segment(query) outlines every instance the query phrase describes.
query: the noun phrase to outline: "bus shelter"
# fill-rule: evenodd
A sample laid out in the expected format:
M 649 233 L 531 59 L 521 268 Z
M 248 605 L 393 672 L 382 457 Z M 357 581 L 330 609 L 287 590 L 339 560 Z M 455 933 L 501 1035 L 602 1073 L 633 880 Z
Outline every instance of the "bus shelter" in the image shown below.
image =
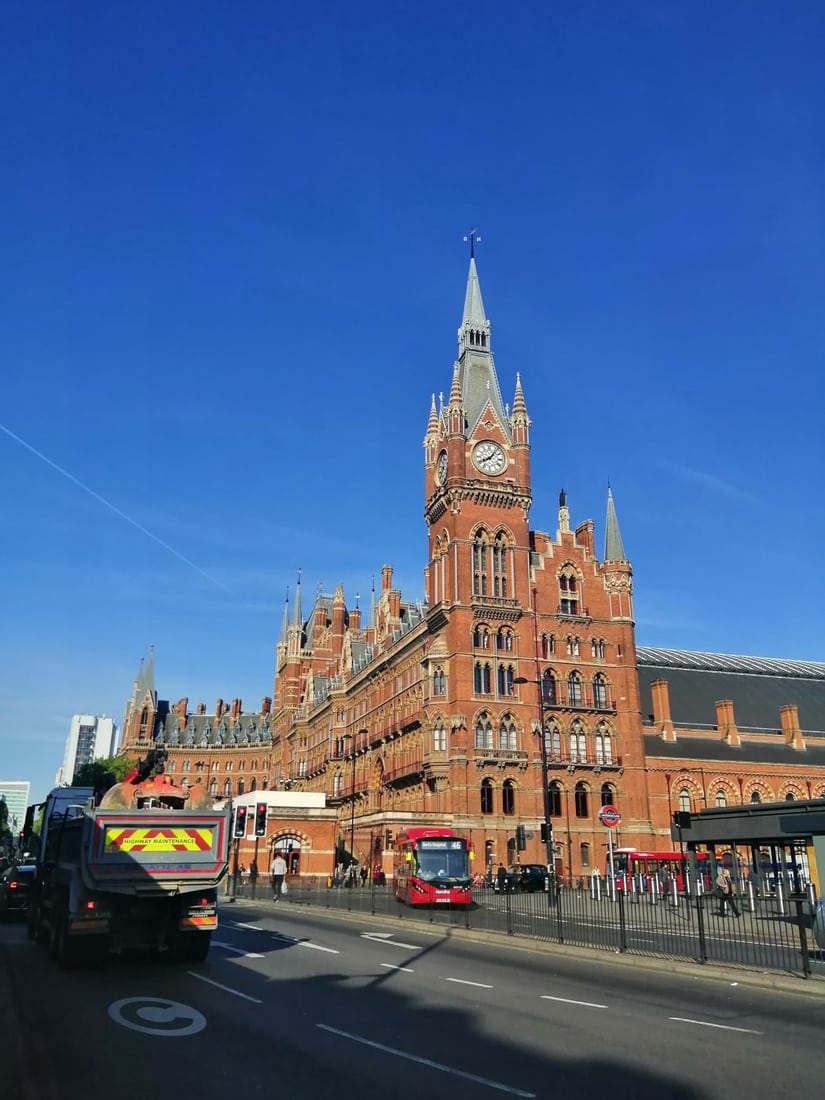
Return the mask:
M 694 871 L 697 850 L 707 851 L 711 862 L 712 882 L 720 865 L 728 866 L 739 881 L 750 882 L 759 893 L 773 892 L 781 887 L 784 894 L 805 895 L 813 883 L 814 896 L 819 895 L 822 881 L 817 869 L 820 864 L 825 870 L 825 798 L 706 808 L 698 813 L 675 812 L 671 828 L 671 837 L 687 854 Z

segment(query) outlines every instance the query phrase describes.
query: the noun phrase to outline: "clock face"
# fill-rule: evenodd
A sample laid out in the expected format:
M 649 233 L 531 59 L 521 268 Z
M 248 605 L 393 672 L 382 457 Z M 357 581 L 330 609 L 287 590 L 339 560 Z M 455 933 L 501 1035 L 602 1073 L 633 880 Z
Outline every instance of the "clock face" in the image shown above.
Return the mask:
M 491 441 L 482 441 L 475 446 L 472 457 L 475 465 L 483 474 L 496 475 L 504 471 L 507 461 L 505 453 L 501 446 Z
M 446 452 L 442 451 L 439 456 L 437 465 L 436 476 L 437 482 L 440 486 L 445 481 L 448 463 L 448 457 Z

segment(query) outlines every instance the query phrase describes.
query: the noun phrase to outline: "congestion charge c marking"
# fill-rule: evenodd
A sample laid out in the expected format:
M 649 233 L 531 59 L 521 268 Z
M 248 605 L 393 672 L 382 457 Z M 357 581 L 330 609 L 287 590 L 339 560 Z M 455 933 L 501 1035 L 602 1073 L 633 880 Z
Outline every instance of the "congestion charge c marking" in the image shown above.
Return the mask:
M 182 1003 L 158 997 L 141 996 L 126 998 L 116 1001 L 109 1006 L 108 1013 L 111 1019 L 118 1024 L 130 1029 L 157 1037 L 184 1037 L 200 1033 L 206 1026 L 206 1018 L 198 1010 Z

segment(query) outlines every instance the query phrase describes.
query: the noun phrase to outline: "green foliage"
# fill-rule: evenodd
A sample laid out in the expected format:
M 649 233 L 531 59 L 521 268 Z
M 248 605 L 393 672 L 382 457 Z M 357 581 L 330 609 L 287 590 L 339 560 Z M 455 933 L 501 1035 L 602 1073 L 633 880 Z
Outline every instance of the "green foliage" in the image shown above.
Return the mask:
M 108 773 L 112 773 L 117 781 L 121 781 L 133 765 L 134 761 L 128 757 L 123 755 L 112 756 L 112 757 L 95 759 L 92 763 L 83 765 L 76 773 L 72 785 L 81 786 L 93 786 Z
M 5 798 L 0 798 L 0 835 L 8 830 L 8 807 Z

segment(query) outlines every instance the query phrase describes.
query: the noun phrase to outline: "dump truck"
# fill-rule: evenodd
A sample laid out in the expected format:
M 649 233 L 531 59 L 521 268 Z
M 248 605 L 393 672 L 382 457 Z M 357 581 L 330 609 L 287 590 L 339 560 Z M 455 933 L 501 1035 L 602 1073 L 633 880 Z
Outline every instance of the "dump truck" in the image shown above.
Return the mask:
M 59 965 L 70 966 L 133 950 L 161 953 L 178 962 L 197 963 L 206 957 L 217 921 L 217 887 L 228 871 L 229 815 L 227 810 L 213 810 L 204 787 L 178 787 L 163 771 L 163 751 L 151 752 L 122 782 L 102 787 L 56 787 L 39 806 L 29 807 L 23 840 L 36 859 L 36 875 L 29 911 L 28 932 L 31 939 L 46 945 Z

